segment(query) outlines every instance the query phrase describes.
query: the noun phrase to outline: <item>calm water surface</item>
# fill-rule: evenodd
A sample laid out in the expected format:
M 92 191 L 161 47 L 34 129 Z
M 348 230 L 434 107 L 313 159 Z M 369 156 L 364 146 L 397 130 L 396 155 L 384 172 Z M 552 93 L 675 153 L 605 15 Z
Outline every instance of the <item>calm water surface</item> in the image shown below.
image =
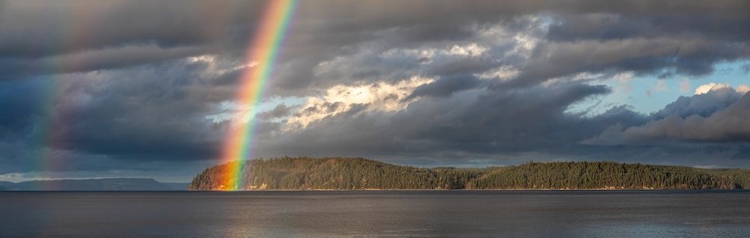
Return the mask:
M 671 191 L 352 191 L 330 192 L 277 192 L 0 192 L 0 237 L 324 237 L 375 236 L 461 237 L 465 236 L 486 237 L 750 237 L 750 191 L 713 192 Z

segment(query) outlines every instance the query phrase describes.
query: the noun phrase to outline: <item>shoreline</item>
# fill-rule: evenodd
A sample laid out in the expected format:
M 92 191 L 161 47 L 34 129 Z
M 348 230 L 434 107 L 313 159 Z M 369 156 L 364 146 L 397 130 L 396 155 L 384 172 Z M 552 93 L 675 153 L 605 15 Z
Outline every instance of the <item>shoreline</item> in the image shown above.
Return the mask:
M 194 190 L 192 189 L 184 190 L 179 191 L 202 192 L 262 192 L 266 191 L 277 192 L 332 192 L 355 191 L 430 191 L 750 191 L 750 189 L 658 189 L 655 188 L 651 189 L 266 189 L 258 190 L 260 189 L 238 190 Z

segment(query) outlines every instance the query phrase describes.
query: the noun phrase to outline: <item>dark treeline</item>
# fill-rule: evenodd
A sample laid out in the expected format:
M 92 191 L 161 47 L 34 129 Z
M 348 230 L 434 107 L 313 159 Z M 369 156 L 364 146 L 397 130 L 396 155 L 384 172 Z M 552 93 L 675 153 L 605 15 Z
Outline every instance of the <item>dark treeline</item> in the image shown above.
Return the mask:
M 734 189 L 745 187 L 741 178 L 729 173 L 685 167 L 673 166 L 661 166 L 638 164 L 626 164 L 611 162 L 554 162 L 552 163 L 528 163 L 523 165 L 506 167 L 497 169 L 473 181 L 474 188 L 485 189 L 622 189 Z
M 750 186 L 750 171 L 738 169 L 700 169 L 688 167 L 647 165 L 641 164 L 626 164 L 611 162 L 573 162 L 527 163 L 519 166 L 497 167 L 478 169 L 437 168 L 429 169 L 395 165 L 359 158 L 323 158 L 319 159 L 303 157 L 295 158 L 286 157 L 271 159 L 256 159 L 240 165 L 242 172 L 238 185 L 239 189 L 253 190 L 258 189 L 292 189 L 296 190 L 317 189 L 740 189 Z M 208 168 L 194 178 L 189 188 L 195 190 L 212 190 L 227 189 L 221 181 L 226 181 L 230 164 L 224 164 Z

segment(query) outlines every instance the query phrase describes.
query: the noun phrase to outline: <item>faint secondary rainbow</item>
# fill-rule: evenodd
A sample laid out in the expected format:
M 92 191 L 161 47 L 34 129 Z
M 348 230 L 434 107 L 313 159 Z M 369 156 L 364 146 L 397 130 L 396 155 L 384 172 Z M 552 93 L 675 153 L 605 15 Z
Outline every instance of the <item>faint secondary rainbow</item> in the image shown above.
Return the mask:
M 242 112 L 237 115 L 226 139 L 222 153 L 222 161 L 229 162 L 227 170 L 223 173 L 222 190 L 234 190 L 242 188 L 244 161 L 248 159 L 250 150 L 252 145 L 251 141 L 256 122 L 254 118 L 257 112 L 257 105 L 262 98 L 266 83 L 272 75 L 274 66 L 290 22 L 297 4 L 299 0 L 270 0 L 264 12 L 252 43 L 246 54 L 246 62 L 256 64 L 244 71 L 240 79 L 240 86 L 237 93 L 236 100 L 239 104 L 249 108 L 249 112 Z
M 54 178 L 54 173 L 74 168 L 75 164 L 71 160 L 66 143 L 70 143 L 69 139 L 70 125 L 75 123 L 77 108 L 64 98 L 64 93 L 71 85 L 65 78 L 66 72 L 76 69 L 80 64 L 75 56 L 63 55 L 54 60 L 50 60 L 45 64 L 40 64 L 42 70 L 51 72 L 46 76 L 38 77 L 42 89 L 38 107 L 40 115 L 35 122 L 33 132 L 37 149 L 34 153 L 35 159 L 35 167 L 39 172 L 37 176 L 43 178 Z M 55 37 L 54 46 L 60 49 L 74 48 L 80 44 L 84 44 L 87 36 L 86 27 L 91 21 L 90 16 L 87 12 L 75 7 L 69 7 L 60 12 L 62 17 L 63 27 L 56 28 L 55 31 L 49 32 L 49 37 Z M 36 188 L 43 190 L 55 190 L 60 188 L 54 183 L 48 183 Z M 34 70 L 33 67 L 27 70 Z

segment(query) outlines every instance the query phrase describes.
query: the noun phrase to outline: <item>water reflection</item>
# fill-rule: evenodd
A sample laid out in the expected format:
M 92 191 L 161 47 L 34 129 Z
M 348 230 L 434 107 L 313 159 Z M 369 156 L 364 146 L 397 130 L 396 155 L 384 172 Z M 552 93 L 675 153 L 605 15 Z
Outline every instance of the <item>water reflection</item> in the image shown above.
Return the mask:
M 0 193 L 0 237 L 51 236 L 92 237 L 141 237 L 145 236 L 196 237 L 270 237 L 404 236 L 578 237 L 743 237 L 750 233 L 750 192 L 725 193 L 721 192 L 658 192 L 501 191 L 349 191 L 345 192 L 248 192 L 226 193 L 197 192 L 157 193 Z

